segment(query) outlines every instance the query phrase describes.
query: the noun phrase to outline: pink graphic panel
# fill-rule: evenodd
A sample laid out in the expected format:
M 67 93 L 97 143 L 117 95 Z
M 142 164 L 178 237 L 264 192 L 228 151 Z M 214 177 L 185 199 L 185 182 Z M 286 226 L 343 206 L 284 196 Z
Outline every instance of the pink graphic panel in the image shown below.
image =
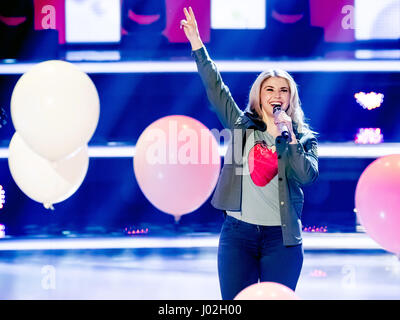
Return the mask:
M 59 34 L 59 44 L 65 44 L 65 0 L 34 0 L 34 26 L 35 30 L 57 29 Z
M 332 1 L 310 0 L 310 13 L 311 25 L 325 28 L 324 29 L 325 37 L 325 42 L 352 42 L 355 40 L 354 19 L 354 0 L 338 0 Z
M 182 29 L 180 29 L 180 21 L 186 17 L 183 12 L 183 8 L 191 6 L 193 8 L 196 18 L 199 30 L 200 35 L 204 43 L 205 42 L 209 42 L 210 38 L 210 27 L 211 23 L 210 8 L 210 0 L 166 0 L 166 6 L 167 16 L 166 27 L 163 33 L 168 39 L 171 42 L 176 43 L 183 42 L 187 42 L 187 39 Z

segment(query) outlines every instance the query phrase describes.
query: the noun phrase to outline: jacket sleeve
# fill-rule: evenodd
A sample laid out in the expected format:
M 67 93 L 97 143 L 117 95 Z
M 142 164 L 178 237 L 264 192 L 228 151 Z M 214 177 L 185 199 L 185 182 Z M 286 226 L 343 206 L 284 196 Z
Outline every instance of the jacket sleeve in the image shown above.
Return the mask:
M 302 186 L 311 184 L 317 179 L 319 174 L 318 163 L 318 143 L 316 138 L 312 134 L 308 134 L 299 140 L 297 144 L 288 144 L 287 155 L 287 172 L 288 178 L 291 178 L 297 181 Z
M 228 87 L 224 83 L 220 74 L 217 69 L 215 63 L 211 60 L 205 47 L 192 51 L 192 55 L 195 59 L 198 71 L 206 90 L 208 98 L 224 127 L 229 128 L 233 128 L 237 119 L 242 113 L 233 98 Z

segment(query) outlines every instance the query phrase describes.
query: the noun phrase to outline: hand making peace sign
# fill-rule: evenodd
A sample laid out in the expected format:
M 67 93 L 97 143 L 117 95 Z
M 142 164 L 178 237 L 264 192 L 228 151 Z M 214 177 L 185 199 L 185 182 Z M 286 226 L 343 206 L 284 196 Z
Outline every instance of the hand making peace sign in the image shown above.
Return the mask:
M 181 20 L 181 28 L 183 27 L 186 36 L 190 42 L 192 47 L 192 51 L 199 49 L 203 46 L 199 33 L 195 16 L 193 11 L 191 7 L 190 6 L 188 11 L 186 7 L 183 9 L 186 19 Z

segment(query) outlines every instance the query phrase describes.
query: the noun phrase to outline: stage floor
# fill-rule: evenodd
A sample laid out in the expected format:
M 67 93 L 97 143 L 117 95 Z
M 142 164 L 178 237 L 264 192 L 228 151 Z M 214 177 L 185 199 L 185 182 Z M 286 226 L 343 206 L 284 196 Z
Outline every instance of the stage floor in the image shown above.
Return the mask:
M 20 239 L 8 238 L 0 239 L 0 299 L 136 299 L 157 300 L 161 299 L 176 300 L 186 299 L 193 300 L 221 300 L 217 271 L 217 254 L 218 234 L 193 234 L 184 236 L 162 238 L 145 236 L 128 237 L 78 238 L 58 238 Z M 400 261 L 396 256 L 383 250 L 364 233 L 344 233 L 322 234 L 304 233 L 305 260 L 296 292 L 301 299 L 313 300 L 322 299 L 400 299 Z

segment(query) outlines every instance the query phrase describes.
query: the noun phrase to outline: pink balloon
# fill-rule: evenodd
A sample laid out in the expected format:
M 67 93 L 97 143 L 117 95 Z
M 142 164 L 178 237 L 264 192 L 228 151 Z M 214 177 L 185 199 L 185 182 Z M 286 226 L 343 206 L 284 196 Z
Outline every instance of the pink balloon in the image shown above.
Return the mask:
M 249 286 L 241 291 L 233 300 L 301 300 L 294 292 L 294 291 L 284 285 L 273 282 L 261 282 Z
M 369 236 L 377 242 L 382 247 L 386 250 L 400 255 L 400 158 L 400 154 L 381 157 L 370 164 L 364 171 L 360 177 L 356 188 L 355 197 L 355 202 L 357 214 L 360 222 L 364 227 Z
M 166 213 L 174 215 L 176 220 L 179 220 L 180 216 L 194 211 L 200 207 L 210 196 L 217 182 L 220 170 L 220 159 L 217 141 L 208 128 L 195 119 L 185 116 L 176 115 L 162 118 L 156 121 L 146 128 L 139 138 L 136 147 L 134 159 L 134 172 L 140 188 L 148 200 L 157 208 Z

